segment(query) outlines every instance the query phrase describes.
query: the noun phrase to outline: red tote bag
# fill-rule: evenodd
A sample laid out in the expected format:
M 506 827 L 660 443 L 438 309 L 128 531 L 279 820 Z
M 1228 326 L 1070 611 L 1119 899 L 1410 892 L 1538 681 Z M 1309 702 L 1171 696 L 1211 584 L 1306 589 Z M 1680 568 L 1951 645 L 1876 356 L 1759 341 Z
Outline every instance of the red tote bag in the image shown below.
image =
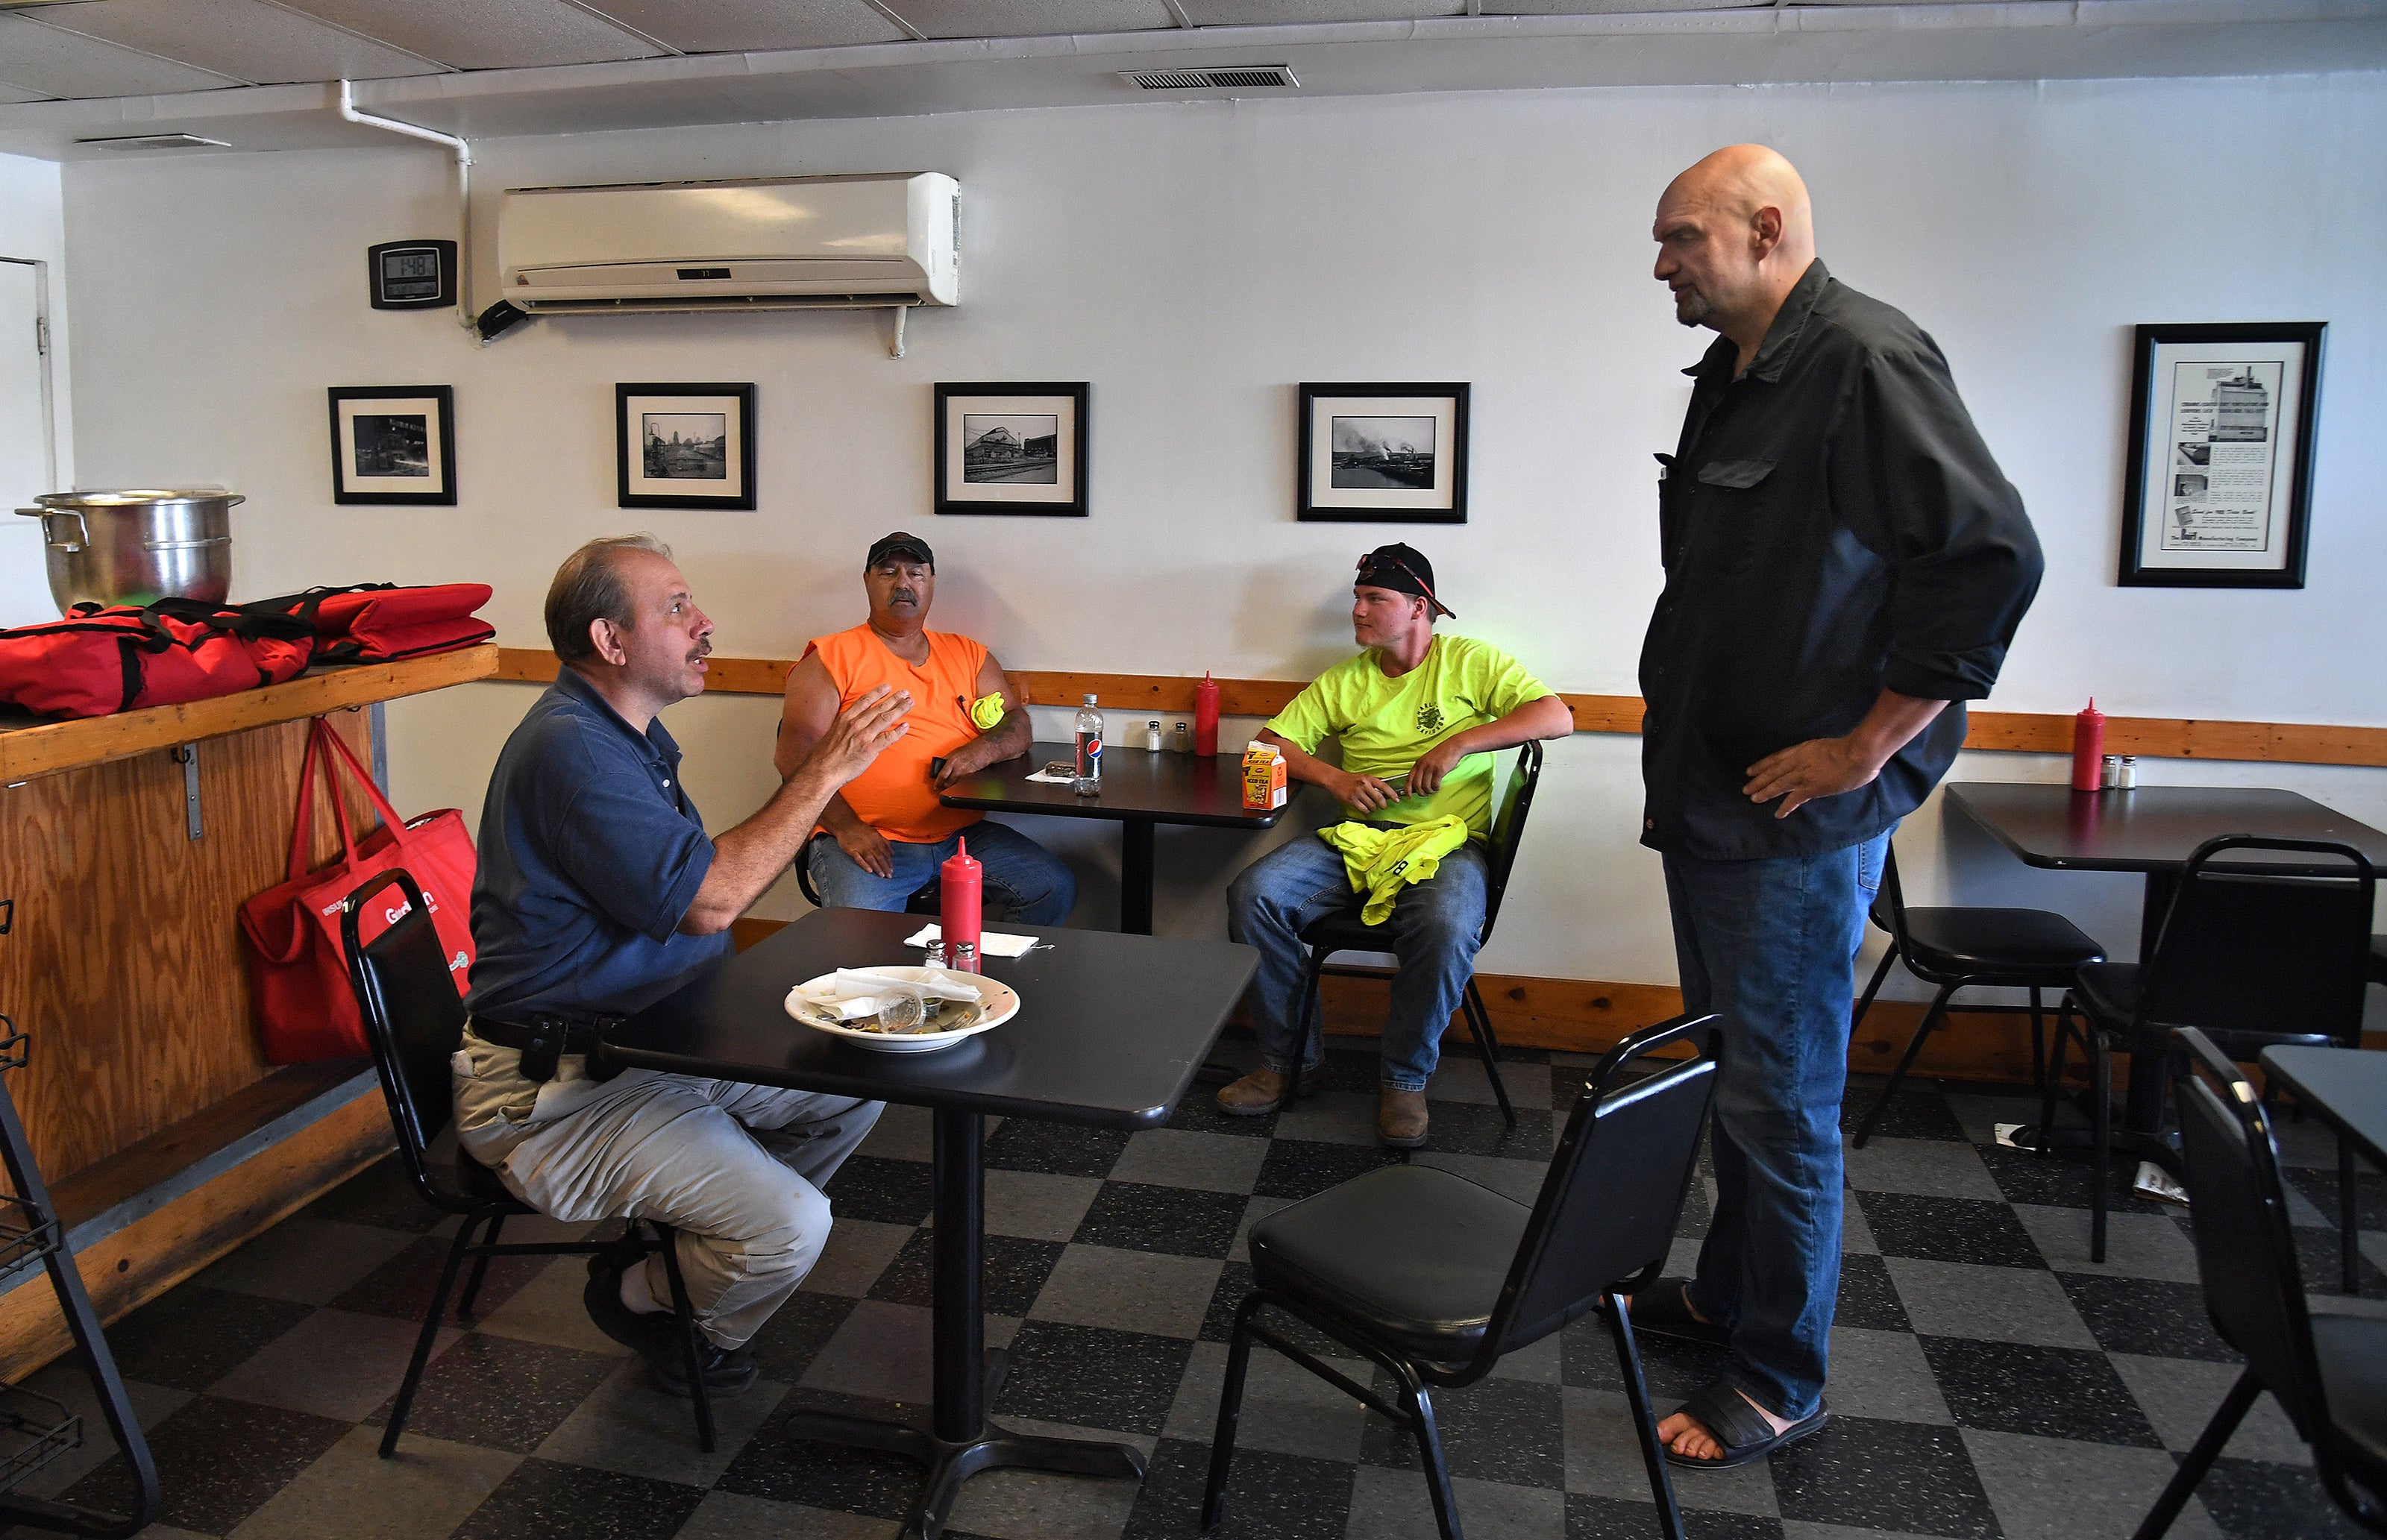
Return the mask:
M 353 751 L 321 717 L 314 720 L 301 772 L 286 881 L 244 903 L 239 915 L 249 955 L 253 1003 L 269 1063 L 292 1064 L 364 1054 L 368 1049 L 341 946 L 341 907 L 346 896 L 368 877 L 395 867 L 405 867 L 423 891 L 460 995 L 466 991 L 474 953 L 468 916 L 477 858 L 459 811 L 448 808 L 405 822 L 382 794 Z M 308 872 L 314 790 L 320 767 L 341 830 L 341 852 L 328 865 Z M 383 826 L 358 841 L 339 788 L 343 768 L 378 811 Z M 374 901 L 381 913 L 360 916 L 360 939 L 369 940 L 404 914 L 407 901 L 393 888 Z

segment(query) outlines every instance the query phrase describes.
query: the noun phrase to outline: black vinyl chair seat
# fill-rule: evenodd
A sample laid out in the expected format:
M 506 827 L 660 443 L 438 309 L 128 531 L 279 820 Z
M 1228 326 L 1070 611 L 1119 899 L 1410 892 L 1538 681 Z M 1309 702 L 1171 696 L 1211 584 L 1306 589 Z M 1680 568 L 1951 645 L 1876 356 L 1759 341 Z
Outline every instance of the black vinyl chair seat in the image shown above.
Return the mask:
M 1206 1534 L 1221 1522 L 1252 1345 L 1262 1343 L 1371 1409 L 1415 1440 L 1441 1540 L 1462 1537 L 1432 1390 L 1470 1386 L 1492 1372 L 1504 1356 L 1529 1346 L 1596 1310 L 1605 1316 L 1663 1535 L 1685 1540 L 1625 1298 L 1662 1271 L 1692 1179 L 1710 1107 L 1720 1041 L 1715 1016 L 1679 1017 L 1633 1034 L 1605 1055 L 1588 1077 L 1530 1207 L 1445 1170 L 1412 1164 L 1376 1169 L 1267 1217 L 1254 1225 L 1249 1243 L 1254 1286 L 1235 1311 L 1199 1526 Z M 1388 1396 L 1320 1358 L 1274 1323 L 1280 1314 L 1307 1326 L 1376 1366 L 1396 1388 Z M 1695 1050 L 1636 1079 L 1624 1072 L 1656 1050 Z
M 1363 922 L 1358 909 L 1331 913 L 1302 928 L 1298 937 L 1306 946 L 1329 952 L 1393 952 L 1394 937 L 1390 925 L 1369 925 Z
M 2387 1318 L 2316 1313 L 2309 1319 L 2329 1418 L 2338 1437 L 2374 1470 L 2387 1470 Z
M 1917 976 L 1964 975 L 1970 983 L 1997 984 L 2011 977 L 2020 986 L 2038 981 L 2042 987 L 2062 988 L 2070 981 L 2076 969 L 2104 957 L 2103 946 L 2064 916 L 2049 911 L 2015 908 L 1965 908 L 1928 907 L 1905 910 L 1907 965 Z
M 1270 1215 L 1255 1225 L 1248 1240 L 1255 1286 L 1297 1298 L 1357 1322 L 1373 1335 L 1430 1361 L 1453 1364 L 1471 1357 L 1479 1346 L 1533 1211 L 1524 1205 L 1433 1166 L 1402 1165 L 1380 1168 Z
M 2048 1071 L 2044 1043 L 2042 991 L 2070 989 L 2078 968 L 2103 962 L 2103 946 L 2062 915 L 2049 911 L 2004 907 L 1909 907 L 1904 903 L 1894 844 L 1886 853 L 1880 889 L 1868 915 L 1872 924 L 1889 934 L 1892 940 L 1853 1010 L 1851 1033 L 1861 1025 L 1893 965 L 1902 962 L 1913 976 L 1938 988 L 1901 1059 L 1859 1123 L 1851 1142 L 1864 1147 L 1933 1031 L 1944 1024 L 1954 993 L 1972 987 L 2021 988 L 2029 991 L 2034 1079 L 2043 1087 Z

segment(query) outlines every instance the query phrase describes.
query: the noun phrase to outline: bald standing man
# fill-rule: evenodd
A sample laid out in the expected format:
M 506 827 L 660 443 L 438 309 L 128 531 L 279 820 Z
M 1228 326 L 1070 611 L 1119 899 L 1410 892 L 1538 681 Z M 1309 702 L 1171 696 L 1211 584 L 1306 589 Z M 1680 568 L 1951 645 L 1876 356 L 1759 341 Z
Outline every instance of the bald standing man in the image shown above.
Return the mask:
M 1893 830 L 1947 771 L 1965 736 L 1964 701 L 1987 695 L 2041 576 L 2041 553 L 2020 502 L 1973 425 L 1937 344 L 1903 314 L 1836 281 L 1817 258 L 1808 190 L 1790 162 L 1768 147 L 1745 144 L 1716 151 L 1673 180 L 1657 207 L 1655 276 L 1672 290 L 1677 322 L 1720 334 L 1702 359 L 1676 452 L 1659 456 L 1661 551 L 1667 577 L 1643 650 L 1645 843 L 1662 853 L 1686 1011 L 1718 1013 L 1724 1041 L 1713 1111 L 1717 1200 L 1695 1279 L 1662 1278 L 1632 1300 L 1636 1327 L 1728 1345 L 1729 1370 L 1661 1425 L 1673 1463 L 1711 1469 L 1744 1464 L 1824 1425 L 1827 1344 L 1839 1277 L 1843 1181 L 1839 1108 L 1845 1089 L 1855 953 Z

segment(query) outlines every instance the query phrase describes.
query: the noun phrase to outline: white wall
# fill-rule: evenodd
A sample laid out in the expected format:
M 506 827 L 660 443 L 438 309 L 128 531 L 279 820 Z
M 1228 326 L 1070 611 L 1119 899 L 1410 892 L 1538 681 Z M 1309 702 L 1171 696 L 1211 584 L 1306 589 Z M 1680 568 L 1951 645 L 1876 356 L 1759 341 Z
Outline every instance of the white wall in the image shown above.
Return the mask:
M 860 617 L 859 555 L 870 537 L 908 525 L 940 549 L 939 624 L 977 634 L 1019 668 L 1300 677 L 1345 652 L 1347 585 L 1358 550 L 1407 534 L 1433 558 L 1463 630 L 1508 646 L 1558 688 L 1625 694 L 1658 584 L 1650 451 L 1672 447 L 1703 335 L 1681 333 L 1649 272 L 1649 209 L 1671 174 L 1715 145 L 1759 138 L 1799 161 L 1815 193 L 1824 253 L 1840 276 L 1906 309 L 1932 332 L 2042 535 L 2050 573 L 1993 705 L 2069 713 L 2092 690 L 2112 713 L 2387 724 L 2387 671 L 2377 667 L 2387 534 L 2365 450 L 2387 401 L 2387 299 L 2377 281 L 2387 208 L 2368 196 L 2387 127 L 2387 77 L 2257 81 L 1618 91 L 1164 105 L 595 135 L 477 145 L 482 186 L 934 168 L 964 185 L 964 306 L 913 317 L 910 357 L 888 361 L 879 315 L 604 318 L 536 322 L 477 350 L 445 314 L 367 309 L 361 251 L 373 241 L 451 232 L 448 161 L 430 147 L 73 164 L 65 173 L 86 481 L 220 480 L 239 489 L 237 593 L 366 580 L 487 579 L 501 641 L 539 646 L 538 603 L 556 561 L 586 536 L 647 526 L 675 544 L 730 655 L 781 656 Z M 2265 319 L 2329 321 L 2308 588 L 2282 594 L 2114 587 L 2131 323 Z M 1673 968 L 1655 858 L 1638 848 L 1637 738 L 1583 735 L 1556 748 L 1522 879 L 1484 966 L 1535 975 L 1660 980 Z M 1304 525 L 1291 521 L 1295 382 L 1467 379 L 1474 384 L 1472 522 L 1461 528 Z M 1092 519 L 937 519 L 928 511 L 933 381 L 1088 379 L 1092 383 Z M 613 507 L 613 385 L 666 379 L 758 382 L 761 511 L 746 514 L 625 512 Z M 456 510 L 335 509 L 329 501 L 326 385 L 453 383 L 463 501 Z M 476 805 L 488 762 L 529 693 L 484 685 L 391 710 L 400 803 Z M 2027 872 L 1973 839 L 1952 880 L 1928 810 L 1901 844 L 1917 890 L 2014 895 L 2075 911 L 2116 950 L 2136 937 L 2128 881 Z M 771 701 L 717 699 L 675 709 L 695 789 L 718 825 L 743 815 L 767 791 Z M 1186 835 L 1163 845 L 1164 925 L 1217 928 L 1216 886 L 1245 852 L 1219 836 Z M 2387 772 L 2151 764 L 2145 775 L 2292 786 L 2387 824 Z M 1957 776 L 2055 777 L 2050 761 L 1971 755 Z M 1099 924 L 1109 846 L 1071 840 Z
M 73 485 L 71 415 L 63 259 L 66 246 L 61 168 L 55 163 L 0 154 L 0 258 L 41 263 L 45 276 L 51 335 L 52 431 L 57 473 L 55 485 L 33 486 L 44 468 L 10 465 L 0 479 L 7 482 L 0 500 L 0 625 L 16 625 L 57 617 L 47 589 L 38 523 L 12 515 L 17 498 L 63 489 Z M 28 443 L 38 437 L 38 428 L 31 433 L 10 432 L 5 441 L 11 444 Z

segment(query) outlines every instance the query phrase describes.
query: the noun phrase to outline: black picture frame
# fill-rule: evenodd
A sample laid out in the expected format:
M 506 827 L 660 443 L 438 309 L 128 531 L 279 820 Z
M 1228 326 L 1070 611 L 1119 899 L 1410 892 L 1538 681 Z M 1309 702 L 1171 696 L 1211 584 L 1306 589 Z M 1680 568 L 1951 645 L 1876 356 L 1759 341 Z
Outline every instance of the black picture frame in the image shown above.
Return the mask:
M 934 387 L 933 444 L 935 515 L 1090 516 L 1090 387 L 1088 382 L 1058 383 L 938 383 Z M 1050 454 L 1039 454 L 1040 428 L 1049 427 L 1054 440 Z M 973 452 L 976 443 L 994 444 L 1000 435 L 1000 455 L 985 456 Z M 994 423 L 972 440 L 973 419 L 994 419 Z
M 1465 524 L 1468 514 L 1470 384 L 1464 383 L 1337 384 L 1304 383 L 1298 388 L 1295 507 L 1297 522 Z M 1367 450 L 1336 448 L 1336 418 L 1355 423 L 1432 421 L 1434 427 L 1423 458 L 1424 486 L 1402 485 L 1419 474 L 1421 455 L 1412 440 L 1396 446 L 1381 435 L 1375 439 L 1371 464 L 1366 461 Z M 1435 404 L 1430 415 L 1386 410 L 1386 405 L 1415 400 Z M 1322 454 L 1316 428 L 1322 419 L 1328 425 Z M 1353 486 L 1349 481 L 1363 475 L 1383 486 Z M 1338 403 L 1352 410 L 1338 414 Z
M 620 508 L 743 511 L 756 509 L 755 385 L 749 383 L 618 382 L 615 387 L 617 504 Z M 708 419 L 721 431 L 714 438 L 703 437 Z M 648 446 L 649 433 L 670 443 Z M 693 429 L 680 420 L 695 420 Z
M 458 502 L 452 385 L 328 387 L 333 495 L 336 505 L 454 506 Z M 360 410 L 381 403 L 383 410 Z
M 2128 445 L 2124 472 L 2122 531 L 2115 582 L 2127 587 L 2304 588 L 2325 322 L 2259 323 L 2144 324 L 2135 327 Z M 2197 432 L 2193 404 L 2181 400 L 2181 370 L 2212 372 L 2241 368 L 2244 377 L 2211 385 L 2210 429 Z M 2218 484 L 2233 470 L 2247 490 L 2231 489 L 2240 502 L 2253 503 L 2254 466 L 2214 463 L 2229 456 L 2263 461 L 2259 513 L 2248 507 L 2206 507 L 2207 499 L 2229 499 Z M 2242 528 L 2218 530 L 2220 543 L 2200 547 L 2194 524 L 2218 515 L 2240 520 Z M 2225 385 L 2247 400 L 2274 394 L 2260 423 L 2254 405 L 2222 403 Z M 2232 428 L 2224 419 L 2232 410 L 2245 416 L 2245 425 Z M 2243 548 L 2258 523 L 2262 545 Z M 2251 450 L 2257 442 L 2268 444 L 2267 457 Z M 2285 467 L 2277 462 L 2283 447 L 2292 458 Z

